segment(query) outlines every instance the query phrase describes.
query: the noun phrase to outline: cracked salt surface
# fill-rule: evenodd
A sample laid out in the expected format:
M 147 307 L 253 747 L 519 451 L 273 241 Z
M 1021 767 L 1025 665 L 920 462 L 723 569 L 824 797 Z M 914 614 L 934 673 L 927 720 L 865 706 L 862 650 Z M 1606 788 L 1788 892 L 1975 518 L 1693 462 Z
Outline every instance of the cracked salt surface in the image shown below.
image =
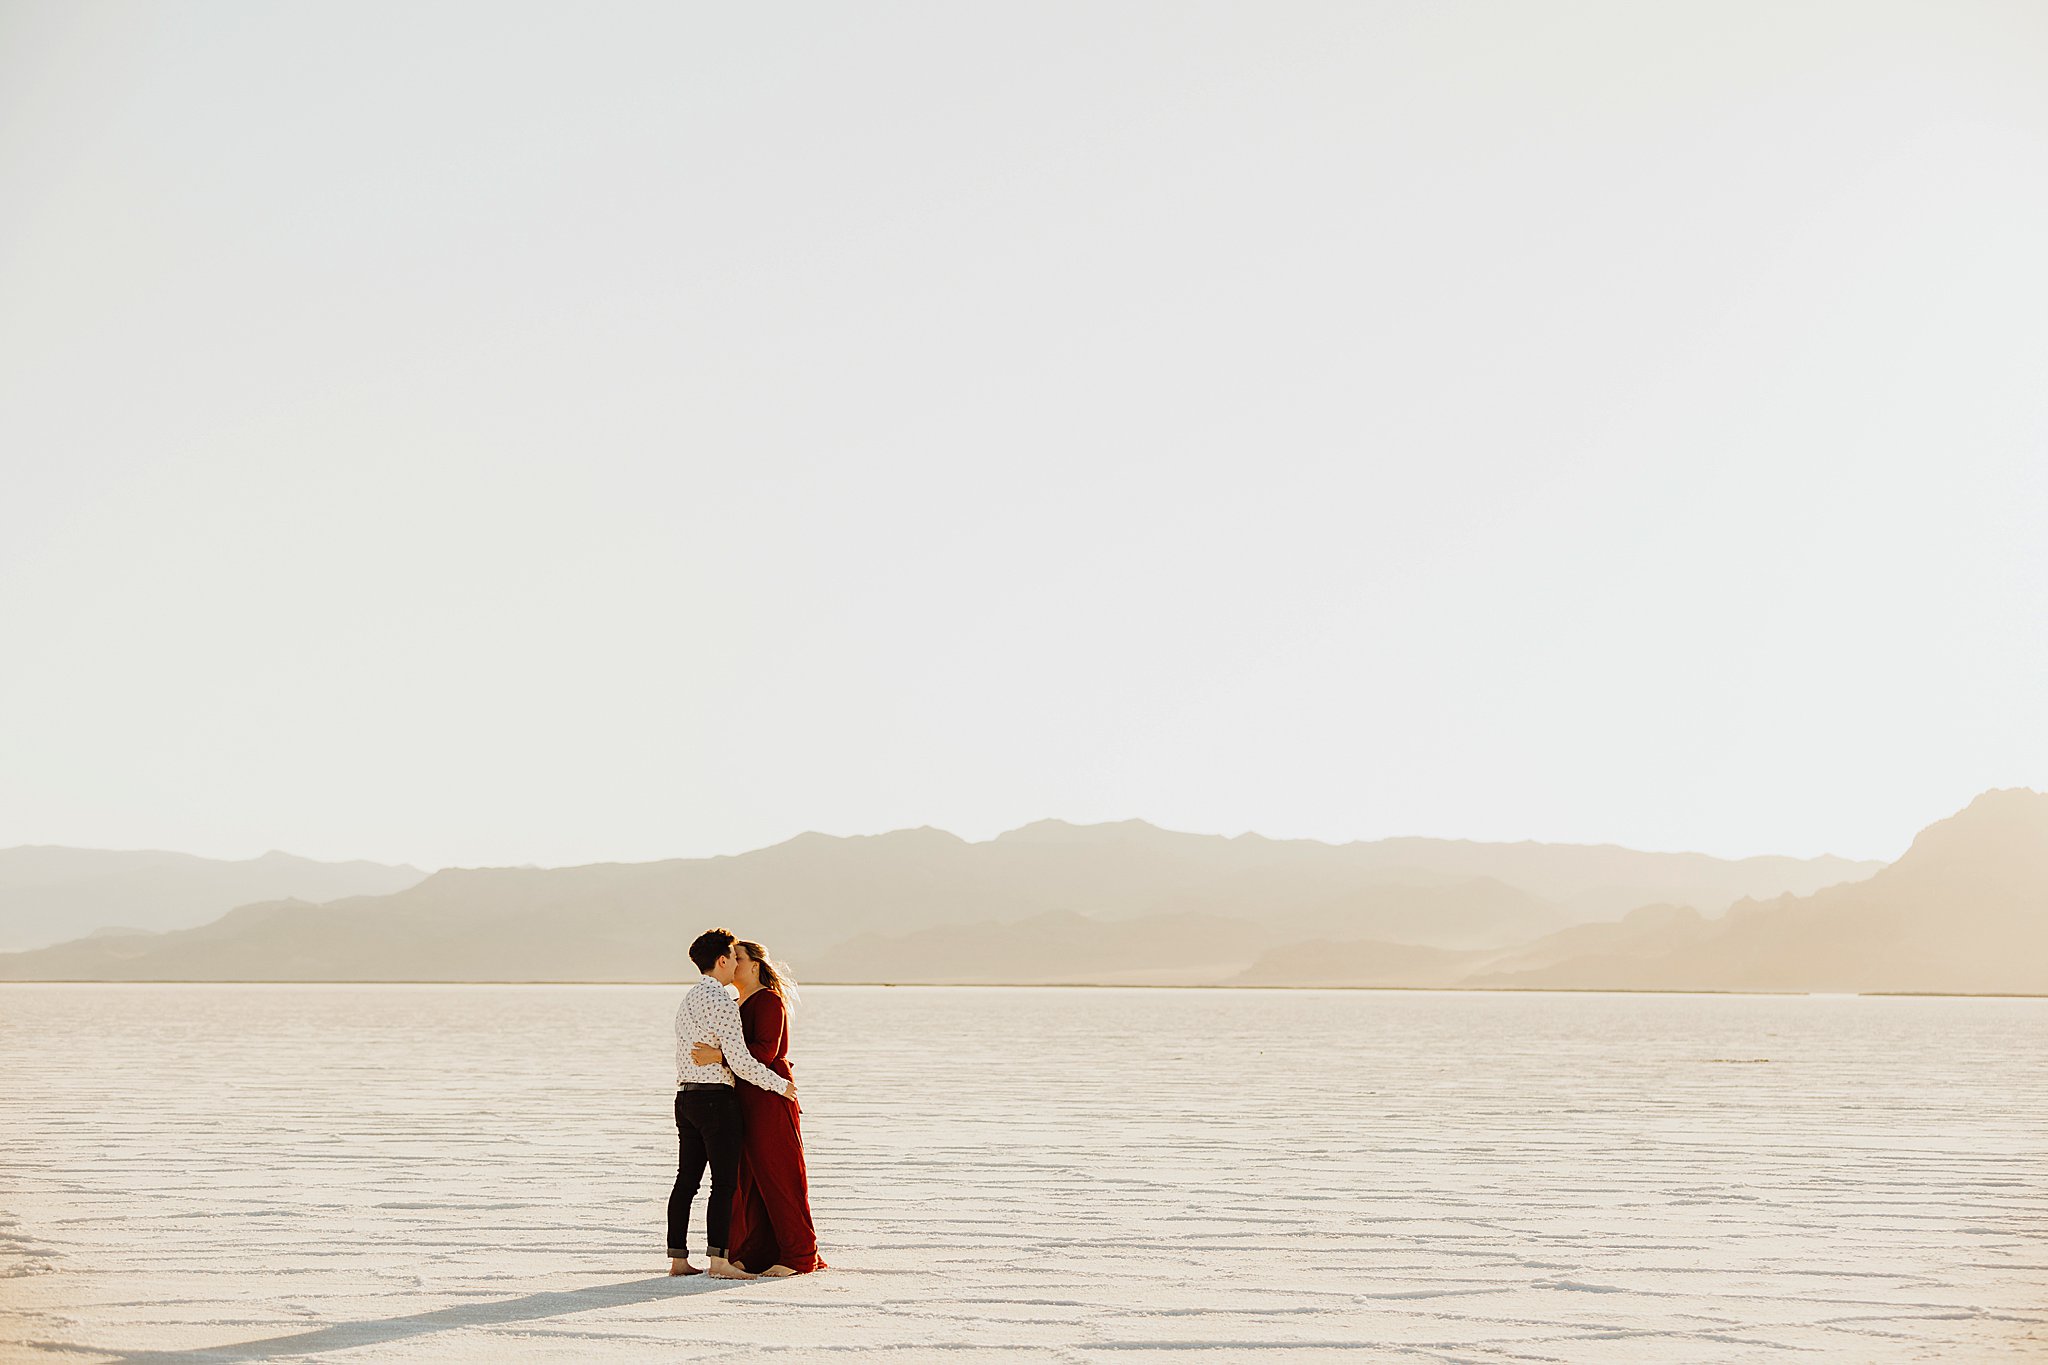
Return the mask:
M 1372 1359 L 1450 1361 L 2048 1360 L 2048 1001 L 1368 992 L 811 988 L 794 1033 L 825 1273 L 742 1285 L 664 1276 L 662 1210 L 673 1165 L 671 1016 L 681 987 L 7 985 L 0 1005 L 0 1360 L 728 1360 L 738 1357 L 1107 1361 Z

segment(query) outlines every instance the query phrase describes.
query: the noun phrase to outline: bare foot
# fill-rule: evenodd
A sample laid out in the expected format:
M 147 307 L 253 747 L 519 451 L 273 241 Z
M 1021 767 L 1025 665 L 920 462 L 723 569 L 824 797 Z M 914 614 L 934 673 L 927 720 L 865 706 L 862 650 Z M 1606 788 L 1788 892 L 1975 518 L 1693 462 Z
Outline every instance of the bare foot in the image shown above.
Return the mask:
M 750 1279 L 758 1278 L 725 1258 L 713 1256 L 710 1260 L 708 1273 L 714 1278 L 731 1279 Z
M 778 1264 L 760 1273 L 762 1277 L 784 1277 L 798 1274 L 795 1270 L 787 1266 Z
M 670 1276 L 686 1276 L 704 1273 L 702 1270 L 690 1264 L 686 1259 L 678 1258 L 671 1258 Z

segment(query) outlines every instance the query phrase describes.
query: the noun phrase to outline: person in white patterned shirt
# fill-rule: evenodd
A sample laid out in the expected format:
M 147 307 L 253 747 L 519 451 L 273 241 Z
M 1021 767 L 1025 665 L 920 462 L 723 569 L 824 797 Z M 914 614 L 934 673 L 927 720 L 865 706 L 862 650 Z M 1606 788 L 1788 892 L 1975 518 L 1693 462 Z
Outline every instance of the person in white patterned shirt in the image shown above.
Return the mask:
M 758 1061 L 747 1048 L 736 1002 L 729 989 L 735 965 L 734 934 L 714 928 L 697 937 L 688 952 L 704 978 L 685 994 L 676 1016 L 677 1089 L 674 1109 L 679 1139 L 677 1177 L 668 1202 L 668 1248 L 671 1276 L 702 1273 L 687 1260 L 689 1212 L 708 1163 L 712 1175 L 706 1212 L 709 1272 L 719 1278 L 754 1278 L 729 1263 L 727 1241 L 742 1140 L 741 1113 L 734 1087 L 735 1077 L 794 1101 L 797 1087 Z M 724 1062 L 699 1066 L 689 1054 L 698 1042 L 716 1042 L 724 1055 Z

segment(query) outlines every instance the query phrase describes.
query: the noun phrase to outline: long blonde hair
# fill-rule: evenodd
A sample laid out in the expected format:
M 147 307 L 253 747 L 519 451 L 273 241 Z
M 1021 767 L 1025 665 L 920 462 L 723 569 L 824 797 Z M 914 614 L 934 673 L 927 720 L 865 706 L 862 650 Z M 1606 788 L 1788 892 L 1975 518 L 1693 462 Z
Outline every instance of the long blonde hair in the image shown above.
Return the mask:
M 758 941 L 737 940 L 736 945 L 758 964 L 761 987 L 774 992 L 783 999 L 785 1005 L 792 1013 L 799 1002 L 797 987 L 786 966 L 775 961 Z

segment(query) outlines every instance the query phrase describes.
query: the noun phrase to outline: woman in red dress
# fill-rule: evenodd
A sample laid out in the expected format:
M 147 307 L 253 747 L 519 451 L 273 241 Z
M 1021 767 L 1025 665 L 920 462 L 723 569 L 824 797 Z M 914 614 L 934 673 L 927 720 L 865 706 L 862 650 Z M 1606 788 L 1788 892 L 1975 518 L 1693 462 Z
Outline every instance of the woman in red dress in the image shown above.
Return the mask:
M 735 1267 L 773 1278 L 827 1268 L 819 1256 L 810 1207 L 798 1103 L 758 1087 L 738 1086 L 743 1122 L 743 1141 L 730 1226 L 728 1256 Z M 739 992 L 739 1011 L 749 1052 L 776 1074 L 794 1079 L 787 1059 L 793 984 L 759 943 L 736 941 L 734 983 Z M 700 1044 L 694 1052 L 700 1064 L 722 1061 L 724 1055 L 712 1045 Z

